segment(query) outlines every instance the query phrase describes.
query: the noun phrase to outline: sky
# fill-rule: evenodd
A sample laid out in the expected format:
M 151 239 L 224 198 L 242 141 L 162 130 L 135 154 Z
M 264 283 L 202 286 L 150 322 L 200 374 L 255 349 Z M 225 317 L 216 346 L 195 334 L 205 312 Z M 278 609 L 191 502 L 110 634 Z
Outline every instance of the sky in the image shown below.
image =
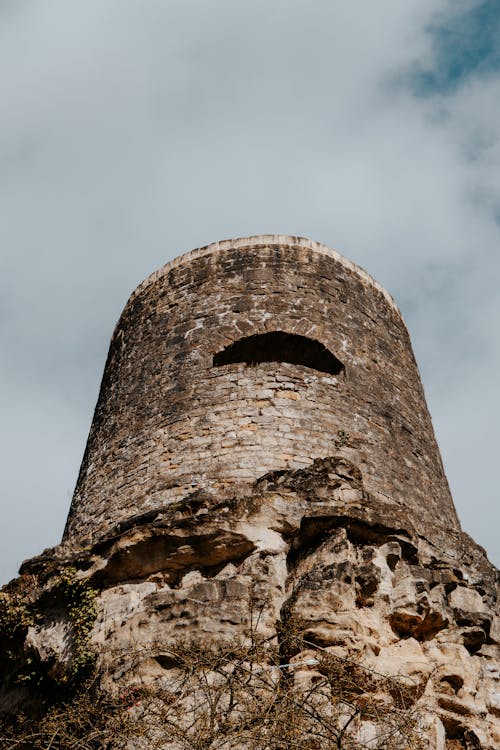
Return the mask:
M 500 566 L 500 497 L 493 470 L 498 459 L 500 340 L 500 6 L 497 0 L 182 0 L 0 0 L 0 511 L 0 584 L 13 577 L 22 561 L 59 542 L 84 449 L 112 330 L 130 293 L 145 276 L 181 252 L 225 238 L 270 233 L 301 235 L 327 244 L 366 269 L 394 295 L 408 325 L 451 489 L 463 528 L 487 549 L 490 559 Z

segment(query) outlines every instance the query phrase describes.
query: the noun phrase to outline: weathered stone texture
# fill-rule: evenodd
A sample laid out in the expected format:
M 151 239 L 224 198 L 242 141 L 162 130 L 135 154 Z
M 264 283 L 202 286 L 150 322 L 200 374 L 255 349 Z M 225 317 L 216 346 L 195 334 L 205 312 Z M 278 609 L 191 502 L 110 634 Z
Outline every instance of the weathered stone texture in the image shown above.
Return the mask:
M 436 522 L 454 529 L 458 527 L 405 325 L 392 300 L 368 275 L 325 247 L 299 238 L 266 236 L 213 245 L 182 257 L 152 276 L 131 296 L 113 336 L 97 407 L 64 538 L 73 545 L 109 533 L 119 520 L 164 507 L 187 493 L 201 489 L 230 495 L 238 485 L 240 492 L 266 471 L 307 466 L 313 459 L 333 454 L 339 433 L 348 433 L 342 453 L 359 465 L 376 502 L 391 502 L 396 507 L 412 509 L 415 524 L 423 531 Z M 273 330 L 299 335 L 322 342 L 346 367 L 336 376 L 287 362 L 237 363 L 214 368 L 213 356 L 240 338 Z
M 341 455 L 317 460 L 305 469 L 280 471 L 259 478 L 248 495 L 223 500 L 205 492 L 172 504 L 154 519 L 141 518 L 94 547 L 70 554 L 64 545 L 24 564 L 21 577 L 38 581 L 40 602 L 48 599 L 59 571 L 70 566 L 99 590 L 99 614 L 91 636 L 104 686 L 118 697 L 137 691 L 137 742 L 126 746 L 139 749 L 149 727 L 160 748 L 178 748 L 167 725 L 158 729 L 155 719 L 159 711 L 191 711 L 187 693 L 178 690 L 180 668 L 171 655 L 186 644 L 203 652 L 215 644 L 236 644 L 252 630 L 270 647 L 280 648 L 282 671 L 264 660 L 260 669 L 292 682 L 298 702 L 323 679 L 321 659 L 325 656 L 368 677 L 355 695 L 355 706 L 378 705 L 378 719 L 360 714 L 338 747 L 358 747 L 363 738 L 374 737 L 371 748 L 428 748 L 432 750 L 496 750 L 500 745 L 500 645 L 498 573 L 467 534 L 436 527 L 433 541 L 416 533 L 410 512 L 380 505 L 366 490 L 360 470 Z M 3 706 L 14 708 L 31 698 L 29 690 L 14 692 L 16 670 L 22 667 L 23 652 L 56 676 L 71 666 L 71 627 L 62 609 L 57 617 L 53 611 L 28 630 L 17 662 L 4 671 Z M 409 713 L 424 744 L 383 742 L 389 716 L 397 716 L 402 704 L 390 678 L 403 685 L 405 715 Z M 223 735 L 211 747 L 251 748 L 237 738 L 232 744 Z M 295 643 L 286 638 L 299 627 L 301 639 Z M 152 710 L 144 695 L 159 696 Z M 326 692 L 327 705 L 340 705 Z

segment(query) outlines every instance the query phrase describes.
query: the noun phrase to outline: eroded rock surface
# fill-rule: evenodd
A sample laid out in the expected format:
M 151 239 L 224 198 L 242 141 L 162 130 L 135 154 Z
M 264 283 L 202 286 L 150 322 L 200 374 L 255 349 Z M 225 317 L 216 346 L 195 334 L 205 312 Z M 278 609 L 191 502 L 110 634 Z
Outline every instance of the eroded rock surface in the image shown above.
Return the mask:
M 0 701 L 5 713 L 39 709 L 44 700 L 36 684 L 25 679 L 27 660 L 54 682 L 70 670 L 75 649 L 74 624 L 55 589 L 61 570 L 72 568 L 78 580 L 86 580 L 98 591 L 97 615 L 88 639 L 97 656 L 97 672 L 103 688 L 118 696 L 136 695 L 131 709 L 139 725 L 150 721 L 139 691 L 147 689 L 161 705 L 182 705 L 185 717 L 191 709 L 175 687 L 179 682 L 179 664 L 171 655 L 188 644 L 198 651 L 258 638 L 261 674 L 273 675 L 278 693 L 284 679 L 299 696 L 311 691 L 326 717 L 336 701 L 332 680 L 314 693 L 314 685 L 322 685 L 331 663 L 365 676 L 345 705 L 361 707 L 338 747 L 417 747 L 398 735 L 383 744 L 380 726 L 401 705 L 424 744 L 419 746 L 440 750 L 466 748 L 500 748 L 500 626 L 497 571 L 467 534 L 437 528 L 432 541 L 417 534 L 410 518 L 375 499 L 364 489 L 361 472 L 340 453 L 315 462 L 304 470 L 271 472 L 257 480 L 252 494 L 218 502 L 216 496 L 198 492 L 165 509 L 140 516 L 119 527 L 93 547 L 73 553 L 61 545 L 22 565 L 21 576 L 3 591 L 13 602 L 18 590 L 37 615 L 21 623 L 1 655 L 3 679 Z M 155 733 L 157 747 L 183 747 L 172 736 Z M 229 747 L 249 747 L 253 744 L 240 735 Z M 336 725 L 349 722 L 349 710 L 335 716 Z M 278 654 L 278 660 L 265 657 L 266 649 Z M 395 695 L 395 682 L 405 688 Z M 380 707 L 377 720 L 372 706 Z

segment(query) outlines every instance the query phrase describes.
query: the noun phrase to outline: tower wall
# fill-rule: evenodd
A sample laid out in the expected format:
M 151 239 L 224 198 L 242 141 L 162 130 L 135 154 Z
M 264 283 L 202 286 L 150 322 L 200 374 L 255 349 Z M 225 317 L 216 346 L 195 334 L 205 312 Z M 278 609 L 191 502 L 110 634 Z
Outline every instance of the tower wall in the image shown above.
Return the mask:
M 262 236 L 214 244 L 180 257 L 151 276 L 131 295 L 113 335 L 97 405 L 65 532 L 65 541 L 75 544 L 110 533 L 114 527 L 136 515 L 157 511 L 199 489 L 224 497 L 248 492 L 256 479 L 269 471 L 307 467 L 315 458 L 341 454 L 361 468 L 368 501 L 402 508 L 414 516 L 415 526 L 424 534 L 437 525 L 459 528 L 438 450 L 406 327 L 391 297 L 364 272 L 327 247 L 297 237 Z M 344 366 L 336 374 L 284 361 L 235 362 L 214 367 L 214 356 L 243 338 L 276 331 L 309 339 L 326 347 Z

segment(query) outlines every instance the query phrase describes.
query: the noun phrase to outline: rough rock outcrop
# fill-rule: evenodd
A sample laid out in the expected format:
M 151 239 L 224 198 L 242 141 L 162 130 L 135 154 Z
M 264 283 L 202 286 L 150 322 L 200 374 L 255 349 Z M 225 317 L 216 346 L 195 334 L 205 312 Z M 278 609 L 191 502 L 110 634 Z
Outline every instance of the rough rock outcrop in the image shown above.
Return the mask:
M 175 712 L 181 705 L 184 718 L 193 710 L 186 696 L 200 693 L 200 686 L 180 689 L 180 673 L 193 676 L 202 668 L 194 657 L 216 648 L 243 648 L 255 642 L 257 665 L 277 691 L 283 681 L 299 703 L 306 694 L 338 711 L 330 717 L 336 733 L 353 717 L 336 747 L 498 748 L 500 744 L 500 627 L 497 572 L 477 545 L 465 533 L 436 530 L 433 542 L 415 533 L 411 519 L 374 503 L 364 488 L 361 473 L 340 451 L 335 456 L 316 460 L 308 469 L 273 472 L 256 481 L 252 494 L 218 502 L 212 495 L 196 493 L 172 506 L 122 524 L 93 547 L 75 554 L 62 545 L 24 564 L 20 579 L 10 584 L 11 601 L 18 586 L 31 587 L 32 611 L 40 614 L 16 634 L 17 654 L 3 661 L 2 706 L 12 712 L 44 700 L 33 684 L 22 680 L 27 662 L 45 677 L 45 685 L 71 673 L 75 657 L 74 626 L 60 590 L 60 570 L 71 569 L 77 581 L 86 581 L 97 590 L 97 615 L 87 642 L 96 654 L 100 685 L 128 704 L 128 742 L 158 743 L 158 747 L 186 747 L 168 728 L 168 715 L 161 730 L 151 717 Z M 232 736 L 219 717 L 211 747 L 257 747 L 258 723 L 243 737 L 241 727 Z M 301 725 L 302 741 L 314 739 L 316 729 Z M 256 686 L 261 704 L 265 705 L 268 687 Z M 320 743 L 309 747 L 330 747 L 324 737 Z M 179 664 L 179 652 L 192 659 Z M 145 725 L 153 734 L 144 739 Z

